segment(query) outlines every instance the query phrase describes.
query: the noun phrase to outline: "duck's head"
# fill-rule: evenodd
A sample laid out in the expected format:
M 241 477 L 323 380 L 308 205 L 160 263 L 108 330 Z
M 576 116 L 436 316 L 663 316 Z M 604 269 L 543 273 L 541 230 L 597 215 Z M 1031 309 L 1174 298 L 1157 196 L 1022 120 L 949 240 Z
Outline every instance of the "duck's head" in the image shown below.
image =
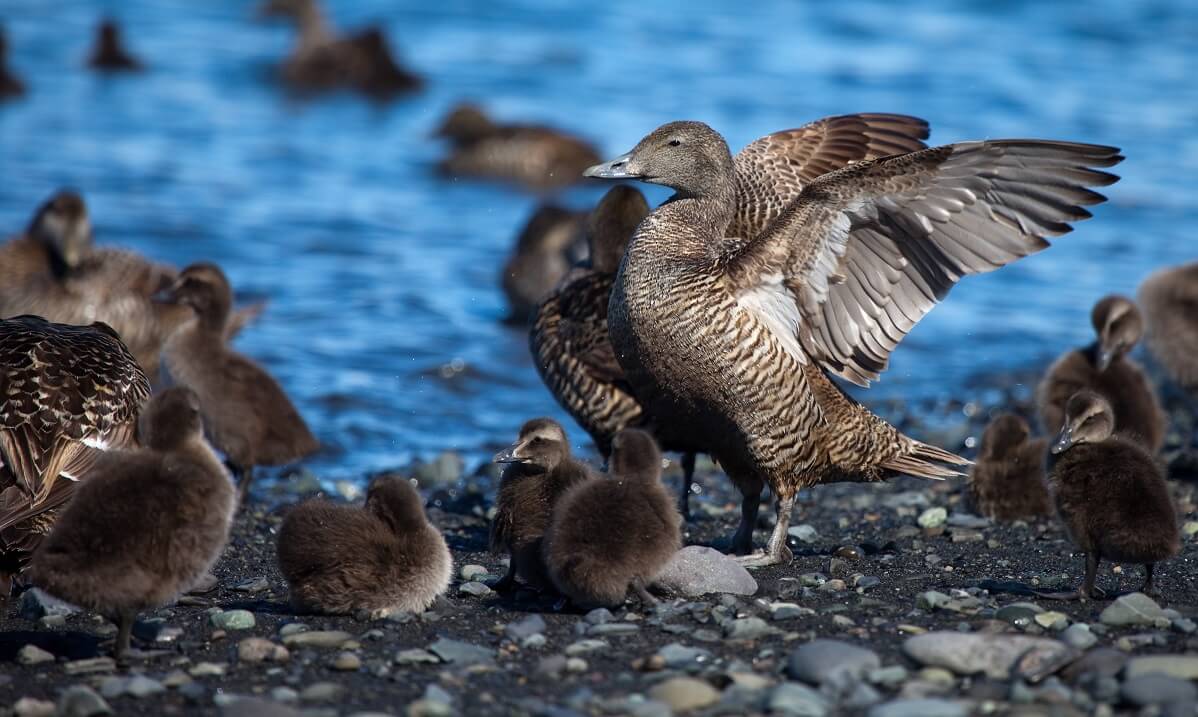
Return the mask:
M 1024 444 L 1030 435 L 1030 430 L 1027 422 L 1020 417 L 1010 413 L 1002 413 L 990 421 L 984 432 L 982 440 L 982 453 L 987 456 L 996 457 L 1005 455 L 1014 449 Z
M 643 194 L 632 186 L 619 185 L 608 191 L 588 217 L 586 227 L 592 267 L 597 271 L 605 273 L 616 273 L 628 243 L 640 222 L 649 214 L 649 206 Z
M 65 189 L 57 192 L 38 209 L 28 229 L 28 234 L 47 248 L 65 270 L 74 269 L 85 259 L 92 247 L 92 232 L 87 207 L 81 195 L 74 191 Z
M 1109 402 L 1099 394 L 1091 391 L 1082 391 L 1073 395 L 1067 403 L 1064 424 L 1058 437 L 1051 449 L 1052 454 L 1060 454 L 1077 444 L 1101 442 L 1110 437 L 1114 429 L 1114 414 Z
M 698 121 L 676 121 L 661 126 L 642 139 L 631 151 L 612 160 L 589 168 L 584 172 L 584 176 L 608 179 L 633 179 L 667 186 L 674 189 L 682 196 L 708 196 L 728 187 L 733 169 L 731 153 L 724 138 L 709 126 Z
M 613 437 L 608 469 L 613 475 L 643 478 L 656 481 L 660 476 L 663 462 L 661 452 L 652 436 L 644 431 L 633 429 L 624 429 Z
M 121 44 L 121 38 L 119 26 L 112 19 L 104 19 L 99 26 L 98 31 L 98 38 L 100 47 L 114 49 L 119 48 Z
M 232 289 L 223 271 L 214 264 L 204 262 L 190 265 L 180 272 L 173 284 L 156 294 L 154 298 L 159 301 L 190 306 L 199 316 L 222 322 L 228 315 L 232 301 Z
M 141 444 L 154 450 L 163 451 L 175 449 L 191 441 L 203 438 L 203 427 L 198 397 L 190 388 L 177 386 L 158 393 L 146 403 L 141 412 L 138 422 L 138 437 Z
M 397 475 L 389 474 L 376 477 L 368 487 L 365 505 L 366 510 L 377 517 L 392 528 L 397 533 L 423 524 L 426 520 L 421 496 L 410 480 Z
M 1094 305 L 1091 316 L 1093 326 L 1098 337 L 1098 347 L 1097 366 L 1100 371 L 1106 370 L 1112 363 L 1132 349 L 1143 335 L 1143 322 L 1141 314 L 1132 300 L 1126 297 L 1117 295 L 1108 295 Z
M 537 468 L 546 472 L 551 471 L 570 455 L 570 449 L 566 433 L 560 424 L 550 418 L 537 418 L 526 422 L 521 428 L 516 442 L 494 456 L 493 462 L 504 464 L 517 464 Z
M 461 103 L 454 107 L 444 119 L 435 131 L 434 136 L 461 142 L 467 142 L 487 136 L 494 130 L 495 126 L 493 122 L 479 106 L 471 103 Z

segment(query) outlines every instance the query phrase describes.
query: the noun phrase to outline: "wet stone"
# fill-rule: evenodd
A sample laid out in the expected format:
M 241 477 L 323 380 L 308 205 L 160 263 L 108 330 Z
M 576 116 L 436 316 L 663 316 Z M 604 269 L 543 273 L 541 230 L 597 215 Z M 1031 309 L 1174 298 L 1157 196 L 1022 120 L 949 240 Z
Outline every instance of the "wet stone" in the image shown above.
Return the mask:
M 818 692 L 804 685 L 794 682 L 783 682 L 773 689 L 770 695 L 768 705 L 772 714 L 800 717 L 821 717 L 829 713 L 829 704 L 827 699 Z
M 866 674 L 880 667 L 880 658 L 873 651 L 850 643 L 827 639 L 817 639 L 800 646 L 791 653 L 786 671 L 791 678 L 816 685 L 827 683 L 840 686 L 863 679 Z
M 587 631 L 587 635 L 594 636 L 599 636 L 629 634 L 639 632 L 640 627 L 634 623 L 620 622 L 605 622 L 607 623 L 598 624 L 591 626 Z
M 800 542 L 807 543 L 813 543 L 819 541 L 819 534 L 815 527 L 808 524 L 801 524 L 792 526 L 788 530 L 788 535 Z
M 504 631 L 506 636 L 514 642 L 520 642 L 537 634 L 543 633 L 547 629 L 547 625 L 545 621 L 540 615 L 533 614 L 514 622 L 510 623 L 506 626 Z
M 1198 699 L 1198 688 L 1191 682 L 1167 675 L 1159 674 L 1146 674 L 1127 679 L 1122 686 L 1121 693 L 1125 701 L 1140 707 L 1156 704 L 1166 704 L 1186 702 L 1193 702 Z
M 565 654 L 569 656 L 574 656 L 607 650 L 611 646 L 606 641 L 595 639 L 585 639 L 572 643 L 566 647 Z
M 593 625 L 597 625 L 610 622 L 615 619 L 613 613 L 606 608 L 596 608 L 586 613 L 582 619 L 587 623 Z
M 407 649 L 399 651 L 394 658 L 394 663 L 402 665 L 437 664 L 442 660 L 428 650 L 418 649 Z
M 1168 619 L 1158 604 L 1149 597 L 1141 593 L 1136 592 L 1121 596 L 1116 599 L 1101 612 L 1100 619 L 1102 624 L 1110 626 L 1122 626 L 1153 625 L 1159 620 L 1163 620 L 1168 624 Z
M 995 679 L 1007 679 L 1020 656 L 1033 649 L 1041 650 L 1040 661 L 1049 662 L 1056 655 L 1069 651 L 1069 647 L 1054 640 L 1023 635 L 940 632 L 932 632 L 909 638 L 903 643 L 903 651 L 911 658 L 922 665 L 947 668 L 960 675 L 970 675 L 981 673 Z
M 471 581 L 462 584 L 459 588 L 459 593 L 465 595 L 476 597 L 484 597 L 494 594 L 494 591 L 484 583 L 476 581 Z
M 340 647 L 353 638 L 351 634 L 343 631 L 306 631 L 304 632 L 293 632 L 282 637 L 284 645 L 290 648 L 300 647 L 333 648 Z
M 239 630 L 250 629 L 256 626 L 256 621 L 252 612 L 238 609 L 211 614 L 210 623 L 216 628 L 226 630 Z
M 679 550 L 652 582 L 655 589 L 668 595 L 695 598 L 710 594 L 754 595 L 759 585 L 749 572 L 732 557 L 711 548 L 702 546 L 688 546 Z
M 68 603 L 48 594 L 39 588 L 34 587 L 22 593 L 19 605 L 20 615 L 27 620 L 36 621 L 46 616 L 65 617 L 79 613 L 79 609 Z
M 1098 637 L 1092 633 L 1088 625 L 1081 623 L 1075 623 L 1064 630 L 1061 635 L 1061 639 L 1070 646 L 1079 649 L 1086 650 L 1098 643 Z
M 748 617 L 730 621 L 724 625 L 724 635 L 726 639 L 734 641 L 741 640 L 754 640 L 778 631 L 772 627 L 764 620 L 757 617 Z
M 55 713 L 58 717 L 94 717 L 98 715 L 113 714 L 113 710 L 103 698 L 89 687 L 82 685 L 74 685 L 63 691 L 58 701 Z
M 703 664 L 709 664 L 711 660 L 711 652 L 705 649 L 687 646 L 677 643 L 672 643 L 661 648 L 656 654 L 660 658 L 664 666 L 671 669 L 684 669 L 701 666 Z
M 158 681 L 143 675 L 135 675 L 129 679 L 124 689 L 124 693 L 137 699 L 142 699 L 165 692 L 166 688 Z
M 815 614 L 814 610 L 800 606 L 794 603 L 780 602 L 769 604 L 771 620 L 780 621 L 793 619 L 804 616 Z
M 925 698 L 923 699 L 901 699 L 872 707 L 867 713 L 867 717 L 967 717 L 970 711 L 967 705 L 945 699 Z
M 461 666 L 490 663 L 494 661 L 494 650 L 469 643 L 445 638 L 441 638 L 429 647 L 429 651 L 437 655 L 442 661 Z
M 35 665 L 55 661 L 55 656 L 51 653 L 33 644 L 27 644 L 18 651 L 17 658 L 18 663 L 24 665 Z

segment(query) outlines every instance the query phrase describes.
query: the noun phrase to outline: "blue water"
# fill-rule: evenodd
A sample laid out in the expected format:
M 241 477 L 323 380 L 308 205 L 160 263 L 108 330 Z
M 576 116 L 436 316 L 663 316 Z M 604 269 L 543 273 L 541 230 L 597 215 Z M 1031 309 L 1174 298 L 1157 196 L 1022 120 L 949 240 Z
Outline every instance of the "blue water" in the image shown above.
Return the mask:
M 181 265 L 202 258 L 223 264 L 241 294 L 270 298 L 269 311 L 236 345 L 277 374 L 328 449 L 307 464 L 324 478 L 351 478 L 453 448 L 478 458 L 511 436 L 524 417 L 549 413 L 563 418 L 528 362 L 524 333 L 503 326 L 497 268 L 536 198 L 499 186 L 438 180 L 429 169 L 441 148 L 427 136 L 443 112 L 459 99 L 475 98 L 504 119 L 546 122 L 577 130 L 614 156 L 662 121 L 700 119 L 723 131 L 734 149 L 762 134 L 838 112 L 889 111 L 921 115 L 933 124 L 932 141 L 1031 136 L 1115 144 L 1128 155 L 1110 202 L 1052 249 L 991 275 L 969 279 L 923 321 L 895 353 L 891 369 L 865 399 L 924 399 L 970 392 L 973 374 L 1025 367 L 1089 338 L 1089 303 L 1108 291 L 1132 292 L 1147 271 L 1198 257 L 1198 2 L 1032 2 L 828 3 L 582 2 L 339 2 L 326 10 L 342 29 L 381 21 L 404 59 L 430 80 L 426 93 L 381 107 L 346 94 L 305 103 L 289 99 L 268 80 L 268 67 L 291 48 L 290 28 L 256 22 L 248 2 L 39 2 L 1 1 L 14 66 L 32 88 L 26 100 L 0 105 L 0 235 L 18 231 L 41 200 L 61 184 L 80 187 L 91 206 L 98 240 Z M 134 77 L 98 78 L 81 68 L 94 23 L 102 11 L 116 12 L 150 71 Z M 567 193 L 565 201 L 581 208 L 598 198 L 594 188 Z

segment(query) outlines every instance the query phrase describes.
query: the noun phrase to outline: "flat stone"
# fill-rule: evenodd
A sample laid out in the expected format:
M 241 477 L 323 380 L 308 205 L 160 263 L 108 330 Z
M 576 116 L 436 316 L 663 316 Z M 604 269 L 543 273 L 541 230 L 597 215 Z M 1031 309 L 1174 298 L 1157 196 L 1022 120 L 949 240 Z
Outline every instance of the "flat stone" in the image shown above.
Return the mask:
M 778 630 L 772 627 L 763 619 L 756 617 L 749 617 L 732 620 L 724 625 L 724 635 L 726 639 L 734 641 L 741 640 L 754 640 L 774 633 Z
M 438 656 L 442 661 L 460 666 L 492 663 L 495 658 L 495 651 L 490 648 L 486 648 L 466 642 L 445 638 L 440 638 L 429 647 L 430 651 Z
M 801 542 L 808 543 L 813 543 L 819 541 L 819 536 L 818 532 L 814 526 L 807 524 L 801 524 L 792 526 L 788 529 L 788 535 Z
M 829 711 L 829 704 L 827 699 L 818 692 L 802 684 L 794 682 L 783 682 L 772 690 L 768 702 L 769 709 L 772 714 L 786 715 L 794 717 L 824 717 Z
M 270 588 L 269 583 L 265 577 L 261 576 L 257 576 L 238 583 L 233 588 L 234 591 L 253 594 L 266 591 Z
M 16 717 L 53 717 L 56 712 L 55 703 L 30 697 L 22 697 L 13 704 L 12 713 Z M 89 713 L 69 713 L 71 717 L 89 717 Z M 110 714 L 109 713 L 95 713 L 98 714 Z
M 995 614 L 996 619 L 1004 621 L 1012 624 L 1027 625 L 1034 621 L 1037 615 L 1042 613 L 1043 609 L 1033 603 L 1021 603 L 1007 605 L 999 609 Z
M 1122 685 L 1121 693 L 1125 701 L 1141 707 L 1156 704 L 1166 704 L 1198 701 L 1198 687 L 1188 681 L 1164 674 L 1145 674 L 1127 679 Z
M 166 688 L 158 681 L 143 675 L 135 675 L 129 679 L 124 691 L 124 693 L 138 699 L 143 699 L 147 697 L 165 692 Z
M 253 697 L 233 696 L 233 700 L 227 704 L 221 705 L 221 717 L 301 717 L 304 713 L 283 704 L 278 700 L 269 700 Z M 295 692 L 288 688 L 276 688 L 287 690 L 290 694 Z M 297 696 L 289 700 L 294 702 Z M 214 697 L 215 703 L 219 697 Z
M 286 648 L 267 639 L 256 637 L 242 639 L 238 644 L 238 657 L 240 662 L 257 663 L 269 661 L 274 662 L 287 662 L 291 656 Z
M 55 597 L 38 588 L 34 587 L 22 593 L 19 604 L 19 612 L 22 617 L 31 621 L 37 621 L 44 617 L 50 616 L 65 617 L 79 613 L 79 608 Z
M 114 671 L 116 667 L 115 661 L 109 657 L 98 657 L 72 661 L 65 663 L 63 667 L 66 674 L 71 675 L 80 675 Z
M 923 511 L 917 518 L 917 524 L 922 528 L 929 529 L 941 527 L 947 522 L 947 510 L 943 507 L 932 507 Z
M 771 619 L 775 621 L 780 621 L 798 618 L 798 617 L 815 614 L 815 611 L 810 608 L 799 606 L 798 604 L 786 602 L 776 602 L 769 605 Z
M 192 678 L 184 671 L 176 669 L 167 674 L 162 680 L 162 684 L 169 689 L 175 689 L 187 684 L 193 682 Z
M 867 673 L 880 667 L 881 663 L 878 655 L 871 650 L 846 642 L 828 639 L 817 639 L 800 646 L 791 653 L 786 672 L 791 678 L 816 685 L 830 684 L 838 686 L 863 679 Z
M 687 546 L 678 551 L 653 581 L 653 587 L 664 594 L 689 598 L 696 598 L 709 594 L 755 595 L 758 588 L 757 582 L 743 566 L 733 558 L 709 547 L 699 546 Z
M 596 608 L 591 610 L 584 615 L 583 619 L 587 624 L 596 625 L 612 622 L 615 618 L 613 613 L 608 608 Z
M 459 574 L 463 581 L 472 581 L 489 575 L 488 569 L 482 565 L 474 564 L 467 564 L 460 569 Z
M 986 518 L 966 513 L 953 513 L 947 517 L 946 523 L 948 526 L 971 529 L 978 529 L 988 527 L 992 525 L 991 521 Z
M 326 648 L 339 648 L 354 637 L 345 631 L 307 631 L 289 634 L 282 637 L 283 642 L 288 648 L 303 647 Z
M 902 699 L 874 706 L 867 712 L 867 717 L 969 717 L 969 707 L 964 704 L 948 700 L 931 698 L 924 699 Z
M 936 610 L 941 608 L 948 604 L 952 599 L 950 596 L 942 592 L 933 590 L 920 593 L 916 599 L 916 604 L 918 608 L 926 610 Z
M 460 594 L 476 597 L 484 597 L 495 593 L 490 587 L 483 583 L 478 581 L 472 581 L 461 584 L 458 590 Z
M 35 665 L 55 661 L 55 656 L 51 653 L 33 644 L 26 644 L 17 652 L 17 662 L 23 665 Z
M 1146 595 L 1137 592 L 1121 596 L 1115 600 L 1103 610 L 1100 616 L 1100 620 L 1104 625 L 1117 626 L 1153 625 L 1158 620 L 1169 620 L 1157 603 Z
M 596 639 L 583 639 L 570 644 L 566 648 L 564 653 L 568 656 L 575 656 L 607 650 L 611 646 L 607 641 Z
M 1035 615 L 1034 620 L 1037 624 L 1044 628 L 1058 630 L 1064 630 L 1068 624 L 1068 616 L 1063 613 L 1054 611 L 1048 611 Z
M 1081 623 L 1075 623 L 1064 630 L 1061 635 L 1061 639 L 1067 644 L 1073 647 L 1082 650 L 1086 650 L 1098 643 L 1098 637 L 1091 632 L 1088 625 Z
M 82 685 L 74 685 L 63 691 L 58 701 L 56 710 L 54 714 L 58 717 L 94 717 L 98 715 L 113 714 L 113 710 L 102 697 L 89 687 Z
M 677 643 L 671 643 L 658 650 L 656 654 L 660 657 L 665 667 L 672 669 L 684 669 L 698 666 L 711 662 L 711 652 L 705 649 L 687 646 Z
M 330 682 L 316 682 L 300 691 L 299 696 L 300 701 L 310 703 L 331 702 L 339 699 L 344 693 L 346 689 L 344 686 Z
M 239 630 L 250 629 L 256 626 L 256 621 L 254 615 L 250 611 L 238 609 L 211 614 L 210 620 L 211 624 L 218 629 L 229 630 Z
M 224 676 L 226 669 L 225 665 L 206 661 L 201 661 L 191 667 L 187 672 L 193 677 L 215 677 Z
M 402 650 L 396 654 L 393 661 L 397 664 L 404 665 L 435 664 L 441 661 L 437 656 L 427 650 L 416 648 L 418 649 L 408 649 Z
M 921 665 L 947 668 L 960 675 L 970 675 L 982 673 L 994 679 L 1007 679 L 1021 656 L 1033 649 L 1044 650 L 1043 660 L 1048 660 L 1052 654 L 1069 652 L 1070 647 L 1054 640 L 1023 635 L 944 632 L 929 633 L 908 638 L 903 645 L 903 652 Z
M 330 663 L 330 667 L 336 671 L 351 672 L 359 670 L 362 665 L 361 659 L 356 653 L 345 651 L 338 654 Z
M 1125 678 L 1129 679 L 1143 675 L 1154 674 L 1166 675 L 1185 680 L 1198 680 L 1198 655 L 1163 654 L 1163 655 L 1140 656 L 1131 658 L 1125 667 Z
M 545 620 L 539 614 L 531 614 L 519 620 L 506 625 L 504 631 L 506 636 L 513 641 L 518 643 L 536 634 L 544 633 L 547 628 Z
M 650 698 L 668 705 L 674 712 L 685 712 L 709 706 L 715 703 L 719 700 L 720 693 L 708 683 L 702 680 L 685 677 L 676 677 L 664 681 L 653 686 L 648 692 Z
M 587 635 L 598 636 L 628 634 L 639 632 L 640 628 L 637 624 L 624 622 L 610 622 L 591 626 L 587 631 Z
M 282 638 L 295 634 L 308 631 L 309 627 L 305 624 L 296 622 L 283 625 L 279 630 L 279 636 Z
M 907 669 L 900 665 L 894 665 L 880 668 L 870 671 L 866 676 L 869 682 L 880 685 L 890 687 L 895 687 L 901 684 L 907 680 L 909 674 Z

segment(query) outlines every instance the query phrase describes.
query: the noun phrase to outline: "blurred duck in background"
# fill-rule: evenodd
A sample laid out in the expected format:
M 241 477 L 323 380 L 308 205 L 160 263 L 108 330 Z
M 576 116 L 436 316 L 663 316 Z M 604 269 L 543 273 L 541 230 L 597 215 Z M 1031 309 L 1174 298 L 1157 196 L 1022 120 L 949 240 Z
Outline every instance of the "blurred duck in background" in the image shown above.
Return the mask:
M 121 29 L 116 22 L 110 19 L 104 19 L 97 28 L 96 40 L 87 62 L 88 66 L 96 70 L 108 72 L 118 72 L 139 71 L 144 69 L 143 63 L 125 49 L 123 45 Z
M 298 41 L 290 56 L 280 65 L 280 77 L 288 87 L 303 94 L 341 89 L 354 89 L 376 99 L 388 99 L 396 95 L 422 89 L 423 78 L 400 66 L 380 28 L 372 27 L 340 37 L 326 20 L 316 0 L 268 0 L 261 7 L 261 14 L 266 17 L 283 17 L 294 21 L 299 31 Z
M 514 182 L 539 193 L 555 191 L 582 181 L 582 171 L 601 160 L 592 143 L 562 131 L 541 125 L 501 124 L 494 121 L 477 105 L 464 103 L 457 105 L 445 118 L 434 134 L 450 142 L 450 154 L 437 165 L 440 173 L 450 178 L 469 177 Z
M 8 54 L 7 36 L 4 27 L 0 24 L 0 100 L 19 97 L 24 95 L 26 90 L 23 81 L 9 69 L 7 62 Z
M 1140 286 L 1138 296 L 1146 324 L 1146 342 L 1151 355 L 1161 365 L 1168 379 L 1198 397 L 1198 262 L 1159 271 L 1149 276 Z
M 587 212 L 570 210 L 553 203 L 544 203 L 539 205 L 522 229 L 502 271 L 501 284 L 510 310 L 506 322 L 517 325 L 526 325 L 540 303 L 565 276 L 573 265 L 586 259 L 588 255 L 587 243 L 583 227 Z

